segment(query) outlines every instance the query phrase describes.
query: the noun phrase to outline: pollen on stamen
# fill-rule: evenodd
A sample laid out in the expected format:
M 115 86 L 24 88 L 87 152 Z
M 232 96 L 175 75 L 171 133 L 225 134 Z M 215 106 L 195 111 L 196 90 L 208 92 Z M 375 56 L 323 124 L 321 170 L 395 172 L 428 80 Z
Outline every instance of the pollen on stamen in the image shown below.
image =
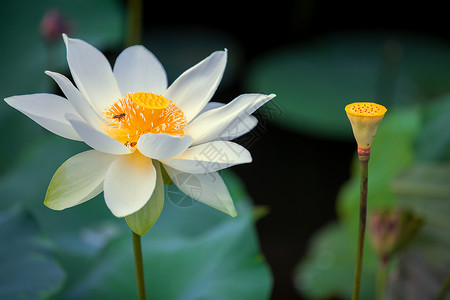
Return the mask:
M 137 141 L 142 134 L 151 133 L 165 133 L 178 136 L 184 136 L 184 130 L 187 125 L 187 122 L 183 112 L 174 104 L 162 96 L 150 93 L 129 93 L 123 98 L 119 99 L 104 111 L 104 117 L 108 125 L 104 125 L 104 130 L 111 136 L 122 143 L 133 151 L 136 149 Z M 153 101 L 155 105 L 147 107 L 142 104 L 146 98 L 149 103 Z

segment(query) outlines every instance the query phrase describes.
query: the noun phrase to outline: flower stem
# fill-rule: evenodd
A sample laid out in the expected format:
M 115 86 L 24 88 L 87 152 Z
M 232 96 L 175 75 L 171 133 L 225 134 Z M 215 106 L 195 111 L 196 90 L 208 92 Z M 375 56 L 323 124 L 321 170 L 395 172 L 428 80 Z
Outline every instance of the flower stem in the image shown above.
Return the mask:
M 362 268 L 363 256 L 365 233 L 366 225 L 367 209 L 368 175 L 368 164 L 370 156 L 370 148 L 366 149 L 362 149 L 358 148 L 358 155 L 360 162 L 360 173 L 361 177 L 360 190 L 360 218 L 359 222 L 358 243 L 358 248 L 355 273 L 352 299 L 355 300 L 359 299 L 359 295 L 361 275 Z
M 380 258 L 377 274 L 377 278 L 376 299 L 379 300 L 384 300 L 386 297 L 386 291 L 388 275 L 388 266 L 389 258 L 388 256 L 384 256 Z
M 132 231 L 133 239 L 134 256 L 135 260 L 136 276 L 137 279 L 138 297 L 139 300 L 145 300 L 146 298 L 145 286 L 144 277 L 144 273 L 142 256 L 141 243 L 141 237 L 137 234 L 133 232 Z
M 128 7 L 127 11 L 128 15 L 128 30 L 127 35 L 126 46 L 130 46 L 142 43 L 141 42 L 142 22 L 142 7 L 143 5 L 142 0 L 128 0 Z

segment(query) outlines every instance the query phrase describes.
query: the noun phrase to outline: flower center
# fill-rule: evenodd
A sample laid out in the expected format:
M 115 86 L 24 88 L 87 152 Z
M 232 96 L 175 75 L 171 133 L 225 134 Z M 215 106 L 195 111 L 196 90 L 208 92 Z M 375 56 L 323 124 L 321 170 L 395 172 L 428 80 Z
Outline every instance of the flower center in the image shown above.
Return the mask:
M 357 102 L 359 103 L 355 103 L 347 105 L 345 109 L 347 113 L 348 113 L 355 116 L 370 117 L 374 117 L 383 116 L 386 112 L 386 108 L 383 106 L 375 103 L 361 102 Z
M 104 129 L 110 136 L 119 141 L 132 150 L 135 150 L 137 142 L 140 136 L 147 133 L 165 133 L 180 136 L 184 136 L 184 129 L 187 123 L 184 113 L 169 100 L 158 94 L 138 92 L 140 93 L 127 94 L 125 98 L 121 98 L 105 110 L 104 117 L 108 124 L 104 126 Z

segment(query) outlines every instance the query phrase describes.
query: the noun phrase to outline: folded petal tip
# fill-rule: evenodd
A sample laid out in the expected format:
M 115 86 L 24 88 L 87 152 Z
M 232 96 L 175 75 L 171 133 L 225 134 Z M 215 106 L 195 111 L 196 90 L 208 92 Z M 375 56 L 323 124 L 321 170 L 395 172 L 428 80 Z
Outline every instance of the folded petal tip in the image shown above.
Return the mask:
M 234 218 L 235 217 L 237 217 L 237 213 L 235 209 L 231 210 L 233 211 L 228 212 L 229 215 Z

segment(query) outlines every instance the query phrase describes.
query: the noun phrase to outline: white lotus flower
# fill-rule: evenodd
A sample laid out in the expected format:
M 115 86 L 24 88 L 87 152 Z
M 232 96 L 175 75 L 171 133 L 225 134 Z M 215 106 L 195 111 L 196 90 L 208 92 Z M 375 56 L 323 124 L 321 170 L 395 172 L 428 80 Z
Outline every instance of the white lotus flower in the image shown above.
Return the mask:
M 143 46 L 133 46 L 126 49 L 118 56 L 113 69 L 100 51 L 82 40 L 69 38 L 63 35 L 67 50 L 67 61 L 77 88 L 64 76 L 55 72 L 45 71 L 57 83 L 67 98 L 51 94 L 36 94 L 10 97 L 4 100 L 10 105 L 23 113 L 48 130 L 65 138 L 82 141 L 93 148 L 70 158 L 57 170 L 50 183 L 44 203 L 51 209 L 62 210 L 82 203 L 94 197 L 103 191 L 106 204 L 116 217 L 124 217 L 135 232 L 142 235 L 153 225 L 162 210 L 164 193 L 163 174 L 168 175 L 180 190 L 197 200 L 232 216 L 236 215 L 234 204 L 224 183 L 217 171 L 238 164 L 251 162 L 251 155 L 246 149 L 230 140 L 251 130 L 256 124 L 256 119 L 250 114 L 276 95 L 244 94 L 225 105 L 215 102 L 209 102 L 221 80 L 227 62 L 227 51 L 217 51 L 185 72 L 168 87 L 165 70 L 155 56 Z M 176 179 L 188 174 L 198 182 L 198 190 L 194 191 L 187 181 Z

